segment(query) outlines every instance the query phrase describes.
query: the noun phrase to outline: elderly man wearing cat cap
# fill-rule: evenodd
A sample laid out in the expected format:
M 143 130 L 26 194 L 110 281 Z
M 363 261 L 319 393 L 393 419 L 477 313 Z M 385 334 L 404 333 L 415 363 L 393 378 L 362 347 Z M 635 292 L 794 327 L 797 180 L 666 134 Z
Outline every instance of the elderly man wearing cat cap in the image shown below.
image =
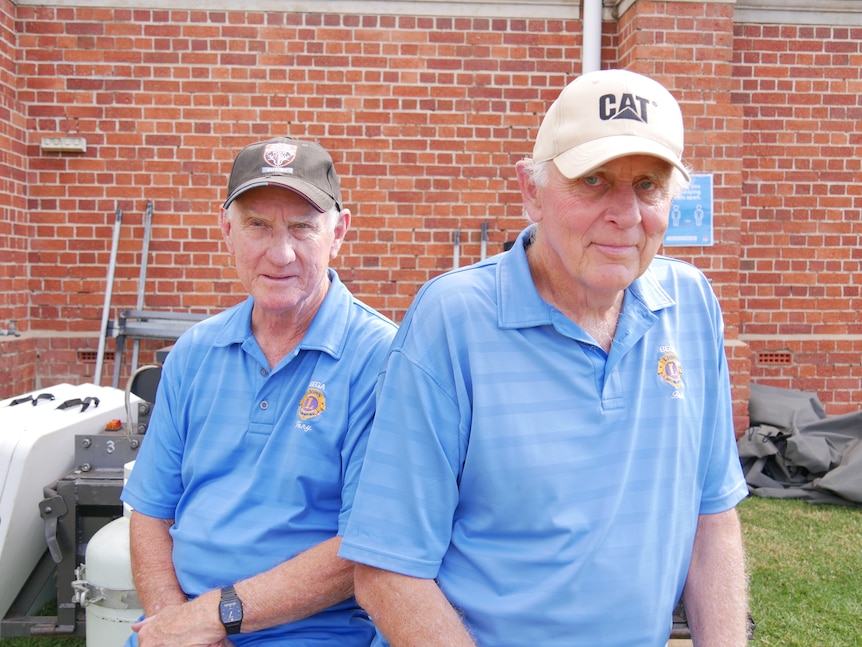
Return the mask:
M 532 157 L 515 165 L 529 224 L 509 251 L 432 280 L 420 291 L 401 325 L 386 363 L 364 466 L 340 555 L 357 563 L 356 596 L 378 627 L 375 645 L 515 647 L 662 647 L 668 641 L 675 604 L 683 597 L 695 645 L 745 646 L 747 609 L 743 546 L 735 506 L 747 493 L 735 445 L 722 315 L 708 280 L 691 265 L 658 255 L 673 198 L 689 180 L 683 160 L 683 118 L 674 97 L 654 80 L 628 71 L 609 70 L 585 74 L 566 86 L 539 126 Z

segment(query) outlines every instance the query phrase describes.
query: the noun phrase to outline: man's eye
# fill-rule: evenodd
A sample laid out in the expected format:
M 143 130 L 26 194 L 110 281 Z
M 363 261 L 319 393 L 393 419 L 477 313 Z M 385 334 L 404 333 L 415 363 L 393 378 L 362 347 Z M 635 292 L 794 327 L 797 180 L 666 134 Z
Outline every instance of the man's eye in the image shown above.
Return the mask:
M 588 186 L 598 186 L 600 183 L 600 178 L 597 176 L 585 176 L 583 179 L 584 184 Z
M 638 186 L 641 190 L 645 190 L 647 191 L 652 190 L 656 188 L 656 184 L 654 181 L 645 179 L 638 182 Z

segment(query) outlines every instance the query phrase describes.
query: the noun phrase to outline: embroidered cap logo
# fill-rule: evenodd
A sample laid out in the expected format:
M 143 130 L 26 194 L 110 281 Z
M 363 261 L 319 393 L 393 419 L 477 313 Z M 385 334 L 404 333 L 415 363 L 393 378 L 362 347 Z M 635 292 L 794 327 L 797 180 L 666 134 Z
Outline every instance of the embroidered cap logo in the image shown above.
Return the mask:
M 648 123 L 648 116 L 647 105 L 652 102 L 647 99 L 627 93 L 623 93 L 620 97 L 618 102 L 616 96 L 611 94 L 602 95 L 599 99 L 599 117 L 603 121 L 622 119 L 627 119 L 640 122 L 646 124 Z
M 263 156 L 268 165 L 276 169 L 282 169 L 293 162 L 296 157 L 297 146 L 290 144 L 278 142 L 280 143 L 271 143 L 266 145 Z

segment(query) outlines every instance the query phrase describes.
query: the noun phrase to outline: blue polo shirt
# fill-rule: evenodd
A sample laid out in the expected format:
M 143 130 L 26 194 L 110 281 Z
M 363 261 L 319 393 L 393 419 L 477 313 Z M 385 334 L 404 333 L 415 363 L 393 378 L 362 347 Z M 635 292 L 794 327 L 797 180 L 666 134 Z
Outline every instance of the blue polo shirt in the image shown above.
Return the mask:
M 192 597 L 267 570 L 316 544 L 342 533 L 348 517 L 374 411 L 374 386 L 396 328 L 393 323 L 355 299 L 330 269 L 331 287 L 303 340 L 272 372 L 250 329 L 252 299 L 197 324 L 179 339 L 165 362 L 150 426 L 121 499 L 151 518 L 176 519 L 171 529 L 174 566 L 182 588 Z M 318 645 L 329 639 L 346 646 L 368 645 L 373 630 L 365 614 L 351 599 L 315 616 L 253 634 L 231 636 L 234 644 Z
M 731 509 L 747 493 L 735 446 L 721 311 L 708 282 L 693 266 L 660 256 L 626 292 L 615 340 L 608 354 L 590 336 L 539 296 L 531 279 L 525 252 L 529 228 L 509 252 L 435 279 L 421 290 L 396 336 L 379 391 L 378 406 L 352 514 L 342 544 L 341 557 L 415 577 L 436 579 L 480 644 L 494 647 L 555 646 L 611 647 L 664 646 L 669 634 L 673 610 L 685 582 L 698 515 Z

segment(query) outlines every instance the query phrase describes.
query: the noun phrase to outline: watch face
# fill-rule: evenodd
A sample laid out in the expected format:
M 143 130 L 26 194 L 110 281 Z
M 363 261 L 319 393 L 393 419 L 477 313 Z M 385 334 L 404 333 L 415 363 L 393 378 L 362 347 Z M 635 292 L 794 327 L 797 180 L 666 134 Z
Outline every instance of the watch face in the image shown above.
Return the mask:
M 232 600 L 222 601 L 220 607 L 221 621 L 226 624 L 228 623 L 239 622 L 243 616 L 241 603 L 237 598 Z

